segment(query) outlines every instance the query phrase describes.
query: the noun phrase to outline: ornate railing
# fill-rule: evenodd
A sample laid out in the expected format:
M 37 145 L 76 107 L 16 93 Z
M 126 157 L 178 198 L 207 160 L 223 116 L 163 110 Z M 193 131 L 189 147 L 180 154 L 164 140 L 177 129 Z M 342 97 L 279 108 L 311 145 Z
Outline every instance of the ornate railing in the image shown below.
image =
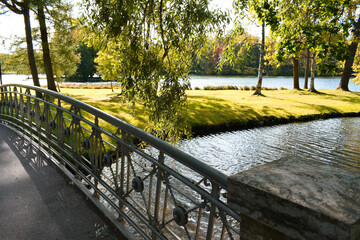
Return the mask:
M 77 184 L 97 198 L 115 218 L 126 227 L 121 230 L 128 238 L 145 239 L 239 239 L 240 217 L 226 205 L 227 176 L 165 142 L 115 117 L 82 102 L 61 94 L 41 88 L 21 85 L 2 85 L 0 89 L 1 98 L 0 105 L 0 123 L 16 130 L 35 144 L 51 158 L 58 165 L 71 172 Z

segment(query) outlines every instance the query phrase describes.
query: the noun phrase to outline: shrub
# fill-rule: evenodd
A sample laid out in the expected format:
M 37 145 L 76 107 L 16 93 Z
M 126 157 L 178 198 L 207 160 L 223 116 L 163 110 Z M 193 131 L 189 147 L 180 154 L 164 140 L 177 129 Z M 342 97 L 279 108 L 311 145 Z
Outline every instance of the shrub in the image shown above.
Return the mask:
M 235 86 L 228 85 L 226 86 L 206 86 L 205 85 L 204 90 L 237 90 L 239 89 Z

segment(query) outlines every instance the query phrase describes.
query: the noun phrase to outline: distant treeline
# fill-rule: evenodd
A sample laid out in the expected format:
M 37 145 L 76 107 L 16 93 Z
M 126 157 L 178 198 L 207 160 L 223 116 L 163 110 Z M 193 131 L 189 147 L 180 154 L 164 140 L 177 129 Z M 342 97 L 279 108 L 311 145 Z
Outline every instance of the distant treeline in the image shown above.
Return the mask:
M 207 75 L 257 75 L 259 66 L 260 44 L 259 38 L 252 36 L 240 36 L 237 40 L 237 42 L 233 48 L 232 53 L 231 62 L 223 64 L 221 62 L 223 54 L 223 50 L 229 46 L 226 38 L 217 38 L 210 41 L 208 45 L 204 48 L 192 63 L 190 74 Z M 274 40 L 269 37 L 267 39 L 264 74 L 271 76 L 293 76 L 293 65 L 290 57 L 283 62 L 278 62 L 275 58 Z M 335 62 L 332 64 L 335 66 L 334 70 L 326 73 L 317 71 L 317 76 L 328 76 L 341 75 L 343 63 Z M 305 70 L 305 53 L 301 53 L 299 60 L 299 72 L 300 76 L 304 76 Z
M 226 38 L 218 38 L 210 40 L 208 44 L 200 52 L 192 62 L 190 73 L 197 75 L 258 75 L 260 47 L 259 38 L 252 36 L 241 36 L 238 40 L 233 49 L 233 53 L 232 61 L 222 64 L 221 62 L 223 54 L 223 50 L 227 47 L 227 43 Z M 76 70 L 74 74 L 65 76 L 66 81 L 76 81 L 80 82 L 101 81 L 101 77 L 96 76 L 97 71 L 96 69 L 97 65 L 95 61 L 98 53 L 93 48 L 89 48 L 85 44 L 81 44 L 77 47 L 76 54 L 81 56 L 80 61 L 76 63 Z M 293 76 L 293 66 L 290 58 L 281 63 L 277 62 L 273 58 L 274 53 L 272 49 L 272 44 L 271 39 L 268 39 L 269 44 L 267 45 L 265 61 L 265 75 L 274 76 Z M 30 74 L 26 56 L 24 51 L 24 55 L 18 53 L 10 54 L 0 54 L 2 73 L 25 74 Z M 303 77 L 305 69 L 305 57 L 299 58 L 299 73 Z M 36 53 L 39 65 L 39 73 L 44 75 L 45 71 L 41 59 L 41 53 Z M 340 67 L 330 74 L 325 74 L 318 71 L 317 75 L 325 76 L 341 74 L 342 69 Z M 341 62 L 335 65 L 342 66 Z

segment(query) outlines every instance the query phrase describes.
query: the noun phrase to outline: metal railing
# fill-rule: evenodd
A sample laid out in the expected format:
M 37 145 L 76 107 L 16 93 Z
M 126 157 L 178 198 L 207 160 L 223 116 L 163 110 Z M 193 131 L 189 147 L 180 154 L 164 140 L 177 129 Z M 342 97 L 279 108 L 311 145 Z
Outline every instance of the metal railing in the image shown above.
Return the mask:
M 0 124 L 10 126 L 30 138 L 53 159 L 67 168 L 84 187 L 104 205 L 127 230 L 126 235 L 138 239 L 240 239 L 240 217 L 226 205 L 226 198 L 227 176 L 167 143 L 115 117 L 89 105 L 64 95 L 41 88 L 16 84 L 0 86 L 1 99 L 0 104 Z

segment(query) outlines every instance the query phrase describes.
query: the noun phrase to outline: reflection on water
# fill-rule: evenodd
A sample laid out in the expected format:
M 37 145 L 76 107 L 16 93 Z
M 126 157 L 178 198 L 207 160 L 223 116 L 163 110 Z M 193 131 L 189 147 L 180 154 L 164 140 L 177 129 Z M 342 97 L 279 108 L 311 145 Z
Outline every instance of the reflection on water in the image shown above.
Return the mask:
M 203 88 L 206 86 L 216 86 L 231 85 L 239 87 L 240 86 L 251 86 L 256 85 L 257 81 L 257 76 L 204 76 L 190 75 L 192 88 L 198 87 Z M 263 87 L 273 87 L 277 88 L 284 87 L 289 89 L 293 89 L 293 78 L 290 76 L 277 76 L 275 77 L 265 76 L 263 80 Z M 317 77 L 315 80 L 315 88 L 320 89 L 336 89 L 338 85 L 340 80 L 339 75 L 334 77 Z M 11 84 L 13 83 L 29 85 L 33 85 L 31 75 L 23 75 L 5 74 L 2 76 L 3 84 Z M 350 81 L 349 84 L 349 90 L 354 91 L 360 92 L 360 86 Z M 40 84 L 45 85 L 47 84 L 45 75 L 39 75 L 40 79 Z M 87 84 L 110 84 L 110 82 L 93 82 Z M 300 85 L 303 86 L 303 79 L 300 80 Z M 74 84 L 82 84 L 80 83 L 71 83 Z
M 228 175 L 231 175 L 258 165 L 285 157 L 290 156 L 299 156 L 310 159 L 316 160 L 349 168 L 355 171 L 360 171 L 360 118 L 339 118 L 335 119 L 321 120 L 304 123 L 297 123 L 239 131 L 217 134 L 203 137 L 199 137 L 181 142 L 179 147 L 184 151 L 223 172 Z

